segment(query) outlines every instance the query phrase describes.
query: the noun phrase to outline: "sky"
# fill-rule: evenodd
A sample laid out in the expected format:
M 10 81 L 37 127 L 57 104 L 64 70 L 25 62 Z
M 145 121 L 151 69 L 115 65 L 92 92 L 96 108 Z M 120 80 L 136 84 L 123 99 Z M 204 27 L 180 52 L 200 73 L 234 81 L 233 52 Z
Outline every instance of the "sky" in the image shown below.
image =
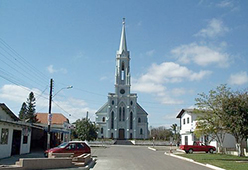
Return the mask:
M 22 103 L 26 101 L 30 92 L 34 92 L 36 100 L 36 112 L 43 113 L 48 113 L 50 79 L 54 79 L 52 113 L 62 113 L 69 119 L 71 123 L 78 119 L 84 118 L 88 111 L 90 120 L 95 121 L 95 112 L 106 103 L 108 93 L 114 92 L 115 65 L 116 52 L 119 47 L 122 24 L 122 18 L 126 19 L 126 32 L 127 46 L 131 59 L 131 92 L 138 94 L 138 102 L 148 113 L 149 127 L 170 126 L 175 123 L 180 124 L 176 117 L 181 109 L 191 108 L 195 107 L 195 99 L 201 93 L 206 93 L 224 83 L 233 90 L 247 90 L 248 82 L 248 1 L 242 0 L 177 0 L 173 1 L 153 0 L 114 0 L 70 0 L 0 0 L 0 103 L 4 103 L 18 116 Z M 74 86 L 67 90 L 68 86 Z

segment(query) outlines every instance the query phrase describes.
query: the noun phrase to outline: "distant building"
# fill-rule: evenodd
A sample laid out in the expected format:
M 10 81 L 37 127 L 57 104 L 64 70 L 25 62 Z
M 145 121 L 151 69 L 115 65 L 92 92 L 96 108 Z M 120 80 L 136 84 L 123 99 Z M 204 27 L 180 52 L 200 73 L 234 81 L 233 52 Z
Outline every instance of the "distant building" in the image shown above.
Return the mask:
M 52 119 L 50 133 L 51 131 L 51 147 L 57 146 L 58 145 L 63 142 L 66 142 L 70 140 L 70 125 L 69 121 L 63 114 L 59 113 L 52 113 Z M 47 138 L 48 120 L 48 113 L 36 113 L 36 117 L 38 121 L 35 125 L 38 126 L 42 127 L 45 131 L 46 133 L 44 137 L 46 142 Z M 40 134 L 36 136 L 38 137 L 36 138 L 43 137 L 42 134 Z M 39 140 L 36 141 L 39 142 Z
M 122 139 L 148 139 L 148 118 L 147 120 L 148 113 L 138 104 L 137 99 L 137 94 L 130 92 L 131 83 L 130 66 L 130 54 L 127 48 L 126 38 L 125 31 L 125 21 L 123 18 L 123 23 L 120 44 L 119 49 L 116 54 L 115 89 L 115 93 L 108 93 L 108 100 L 96 113 L 96 122 L 99 126 L 98 138 L 103 138 Z
M 31 137 L 32 125 L 28 123 L 23 122 L 17 117 L 15 115 L 4 103 L 0 103 L 0 158 L 3 158 L 13 156 L 11 155 L 25 154 L 30 152 L 31 141 Z
M 197 113 L 196 115 L 193 111 L 193 109 L 182 109 L 179 113 L 176 118 L 179 118 L 180 120 L 180 126 L 181 144 L 184 145 L 193 145 L 193 142 L 196 141 L 200 141 L 204 143 L 205 143 L 207 139 L 212 141 L 211 142 L 210 145 L 217 147 L 217 141 L 215 140 L 211 140 L 211 136 L 202 136 L 199 140 L 194 134 L 194 132 L 196 128 L 197 124 Z M 225 137 L 224 143 L 224 147 L 229 148 L 235 148 L 235 139 L 232 135 L 227 133 Z

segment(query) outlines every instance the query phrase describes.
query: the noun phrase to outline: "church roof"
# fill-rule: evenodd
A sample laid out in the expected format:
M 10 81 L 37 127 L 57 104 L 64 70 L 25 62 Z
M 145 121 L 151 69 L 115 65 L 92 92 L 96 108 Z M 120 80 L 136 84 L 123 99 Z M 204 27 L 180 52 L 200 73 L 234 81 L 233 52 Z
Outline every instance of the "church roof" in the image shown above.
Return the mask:
M 148 114 L 137 102 L 137 113 L 144 113 L 144 114 L 148 115 Z
M 126 34 L 125 36 L 125 18 L 123 18 L 123 23 L 121 37 L 119 49 L 119 50 L 120 55 L 123 51 L 127 51 Z
M 107 101 L 96 113 L 96 114 L 99 113 L 107 113 L 107 109 L 108 103 Z

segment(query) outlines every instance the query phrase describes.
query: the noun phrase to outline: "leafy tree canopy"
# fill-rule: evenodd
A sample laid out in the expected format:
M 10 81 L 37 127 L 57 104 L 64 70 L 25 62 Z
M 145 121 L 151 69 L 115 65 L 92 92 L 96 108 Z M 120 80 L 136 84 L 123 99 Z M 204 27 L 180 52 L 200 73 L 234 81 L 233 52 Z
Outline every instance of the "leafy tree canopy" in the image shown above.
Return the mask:
M 76 127 L 73 131 L 72 133 L 74 136 L 74 138 L 79 138 L 77 139 L 82 140 L 85 141 L 83 140 L 91 141 L 96 139 L 97 137 L 97 132 L 98 128 L 95 123 L 94 123 L 87 119 L 83 118 L 84 119 L 79 119 L 74 123 Z

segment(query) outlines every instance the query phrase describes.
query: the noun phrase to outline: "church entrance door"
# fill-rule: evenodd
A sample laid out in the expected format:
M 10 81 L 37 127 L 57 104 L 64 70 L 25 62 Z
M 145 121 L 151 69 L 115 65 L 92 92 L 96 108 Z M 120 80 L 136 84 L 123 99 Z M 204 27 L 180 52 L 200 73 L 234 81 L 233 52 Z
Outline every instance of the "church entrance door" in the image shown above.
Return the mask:
M 120 140 L 124 140 L 125 138 L 124 133 L 124 129 L 119 129 L 119 138 Z

